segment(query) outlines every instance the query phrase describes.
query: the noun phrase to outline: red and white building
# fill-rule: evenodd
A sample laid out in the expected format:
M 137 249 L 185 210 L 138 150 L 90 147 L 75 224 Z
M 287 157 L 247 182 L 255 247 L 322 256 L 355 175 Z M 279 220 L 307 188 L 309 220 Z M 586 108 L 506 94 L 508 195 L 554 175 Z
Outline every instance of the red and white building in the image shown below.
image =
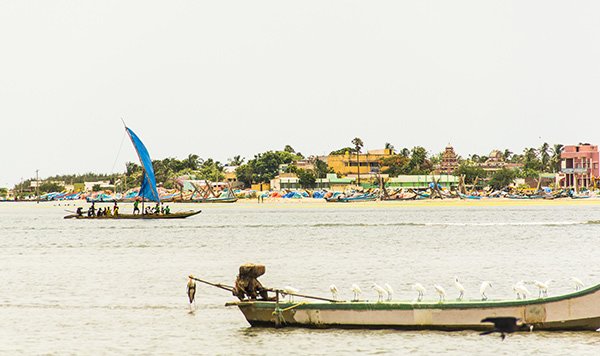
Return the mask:
M 592 187 L 594 180 L 600 178 L 600 172 L 599 163 L 600 155 L 597 145 L 585 144 L 565 146 L 561 154 L 560 186 L 566 188 L 572 188 L 576 189 L 584 187 Z

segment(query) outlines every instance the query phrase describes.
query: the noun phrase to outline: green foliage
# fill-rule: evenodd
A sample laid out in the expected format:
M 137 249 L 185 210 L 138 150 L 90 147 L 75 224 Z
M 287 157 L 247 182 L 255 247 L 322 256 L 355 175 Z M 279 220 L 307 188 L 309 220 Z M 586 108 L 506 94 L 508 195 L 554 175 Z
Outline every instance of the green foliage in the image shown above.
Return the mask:
M 314 163 L 314 168 L 316 177 L 319 178 L 325 178 L 328 173 L 334 173 L 334 171 L 323 161 L 317 158 Z
M 50 182 L 44 182 L 40 184 L 39 189 L 40 194 L 43 194 L 53 192 L 61 192 L 65 190 L 65 186 L 56 183 Z
M 411 159 L 402 155 L 393 155 L 380 159 L 380 166 L 387 167 L 381 173 L 388 174 L 394 177 L 400 175 L 409 174 L 410 170 L 409 164 Z
M 346 147 L 330 152 L 330 155 L 346 155 L 344 154 L 349 153 L 351 154 L 355 152 L 355 149 L 351 147 Z
M 410 174 L 417 175 L 430 173 L 432 166 L 431 162 L 427 158 L 428 153 L 426 149 L 420 146 L 415 146 L 411 151 L 411 156 L 409 164 Z
M 233 166 L 239 166 L 243 164 L 245 160 L 245 159 L 240 156 L 239 154 L 228 160 L 228 165 Z
M 94 184 L 92 187 L 92 191 L 95 192 L 97 192 L 101 190 L 101 188 L 100 184 Z
M 476 178 L 482 178 L 486 177 L 486 173 L 484 169 L 477 165 L 476 165 L 471 161 L 466 161 L 461 163 L 454 173 L 459 176 L 464 175 L 466 184 L 473 184 Z
M 513 183 L 517 176 L 516 171 L 504 168 L 493 173 L 489 181 L 489 185 L 494 189 L 502 189 Z
M 250 160 L 236 169 L 236 173 L 238 180 L 249 186 L 253 183 L 268 183 L 272 179 L 276 177 L 279 171 L 279 166 L 283 164 L 290 164 L 299 160 L 301 157 L 294 153 L 283 151 L 269 151 L 257 154 L 254 158 Z
M 223 165 L 219 162 L 210 158 L 205 161 L 200 166 L 197 174 L 200 179 L 212 181 L 214 182 L 223 180 L 225 176 L 223 172 Z
M 302 188 L 311 188 L 315 186 L 316 181 L 316 177 L 312 170 L 297 169 L 297 173 L 299 180 L 299 184 L 300 184 Z

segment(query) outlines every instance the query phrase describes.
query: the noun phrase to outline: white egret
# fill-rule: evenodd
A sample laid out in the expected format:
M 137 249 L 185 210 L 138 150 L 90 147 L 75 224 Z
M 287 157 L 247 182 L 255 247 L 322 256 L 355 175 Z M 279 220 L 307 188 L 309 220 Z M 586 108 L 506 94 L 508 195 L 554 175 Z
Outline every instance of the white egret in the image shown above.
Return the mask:
M 421 284 L 420 283 L 416 283 L 411 286 L 412 290 L 414 290 L 418 292 L 418 296 L 417 301 L 421 301 L 426 291 L 425 287 Z
M 353 291 L 353 297 L 354 295 L 353 301 L 358 301 L 359 299 L 360 294 L 361 296 L 362 291 L 358 285 L 356 284 L 352 284 L 351 287 L 352 293 Z
M 445 290 L 442 286 L 435 284 L 434 287 L 439 296 L 439 302 L 443 302 L 445 300 L 446 294 Z
M 384 287 L 386 291 L 388 296 L 387 300 L 390 301 L 392 300 L 394 292 L 393 288 L 387 283 L 386 284 L 385 282 Z
M 285 295 L 287 295 L 289 299 L 288 300 L 289 302 L 293 302 L 294 298 L 294 293 L 299 293 L 299 291 L 298 289 L 291 286 L 285 286 L 283 290 L 281 292 Z
M 513 290 L 516 294 L 517 295 L 517 299 L 526 299 L 527 297 L 530 293 L 528 289 L 525 286 L 523 281 L 520 281 L 513 285 Z
M 371 287 L 373 289 L 377 292 L 378 296 L 378 300 L 377 301 L 378 303 L 383 301 L 383 298 L 386 293 L 385 289 L 380 286 L 376 283 L 373 283 Z
M 459 293 L 458 300 L 462 300 L 464 296 L 465 290 L 464 286 L 460 283 L 458 278 L 456 275 L 454 278 L 454 284 L 457 289 L 458 289 Z
M 540 298 L 544 296 L 547 297 L 548 293 L 549 283 L 553 281 L 554 280 L 549 280 L 545 282 L 542 282 L 535 280 L 533 281 L 533 285 L 537 287 L 539 291 L 538 297 Z
M 329 287 L 330 291 L 332 294 L 332 299 L 337 300 L 338 298 L 338 291 L 337 287 L 333 284 L 332 283 Z
M 584 283 L 579 278 L 575 277 L 571 277 L 570 279 L 574 284 L 576 292 L 584 287 Z
M 485 292 L 487 289 L 488 288 L 492 288 L 492 286 L 491 282 L 487 281 L 483 281 L 481 284 L 479 291 L 482 298 L 482 300 L 487 300 L 488 298 L 485 293 Z

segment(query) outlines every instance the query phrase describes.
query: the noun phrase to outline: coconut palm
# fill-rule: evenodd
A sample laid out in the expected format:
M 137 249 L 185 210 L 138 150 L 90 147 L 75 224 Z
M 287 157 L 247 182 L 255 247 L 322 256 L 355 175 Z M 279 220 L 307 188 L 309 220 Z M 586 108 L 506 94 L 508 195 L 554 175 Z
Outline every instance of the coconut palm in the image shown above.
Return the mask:
M 560 167 L 561 155 L 564 148 L 565 147 L 561 144 L 554 144 L 552 151 L 552 156 L 550 160 L 551 164 L 552 172 L 556 172 L 558 171 Z
M 358 171 L 357 178 L 357 184 L 360 185 L 360 164 L 359 159 L 360 151 L 364 145 L 363 141 L 359 138 L 355 137 L 351 142 L 355 147 L 357 158 L 357 173 Z

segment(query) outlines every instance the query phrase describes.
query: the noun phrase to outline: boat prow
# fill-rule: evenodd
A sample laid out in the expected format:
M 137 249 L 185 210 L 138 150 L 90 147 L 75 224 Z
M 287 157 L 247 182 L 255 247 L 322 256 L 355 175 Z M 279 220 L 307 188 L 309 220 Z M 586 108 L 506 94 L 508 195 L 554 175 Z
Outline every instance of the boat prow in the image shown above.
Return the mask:
M 196 215 L 201 213 L 201 209 L 196 211 L 178 212 L 167 214 L 124 214 L 105 216 L 95 216 L 89 217 L 85 215 L 70 214 L 64 217 L 64 219 L 83 219 L 106 220 L 129 219 L 181 219 Z
M 492 328 L 492 324 L 484 324 L 480 321 L 489 317 L 513 317 L 521 319 L 526 324 L 533 325 L 534 330 L 597 330 L 600 326 L 600 284 L 580 291 L 559 296 L 536 299 L 519 300 L 435 302 L 310 302 L 288 303 L 268 301 L 243 301 L 227 303 L 226 306 L 238 306 L 251 326 L 289 326 L 315 328 L 381 328 L 419 330 L 427 329 L 434 330 L 488 330 Z

